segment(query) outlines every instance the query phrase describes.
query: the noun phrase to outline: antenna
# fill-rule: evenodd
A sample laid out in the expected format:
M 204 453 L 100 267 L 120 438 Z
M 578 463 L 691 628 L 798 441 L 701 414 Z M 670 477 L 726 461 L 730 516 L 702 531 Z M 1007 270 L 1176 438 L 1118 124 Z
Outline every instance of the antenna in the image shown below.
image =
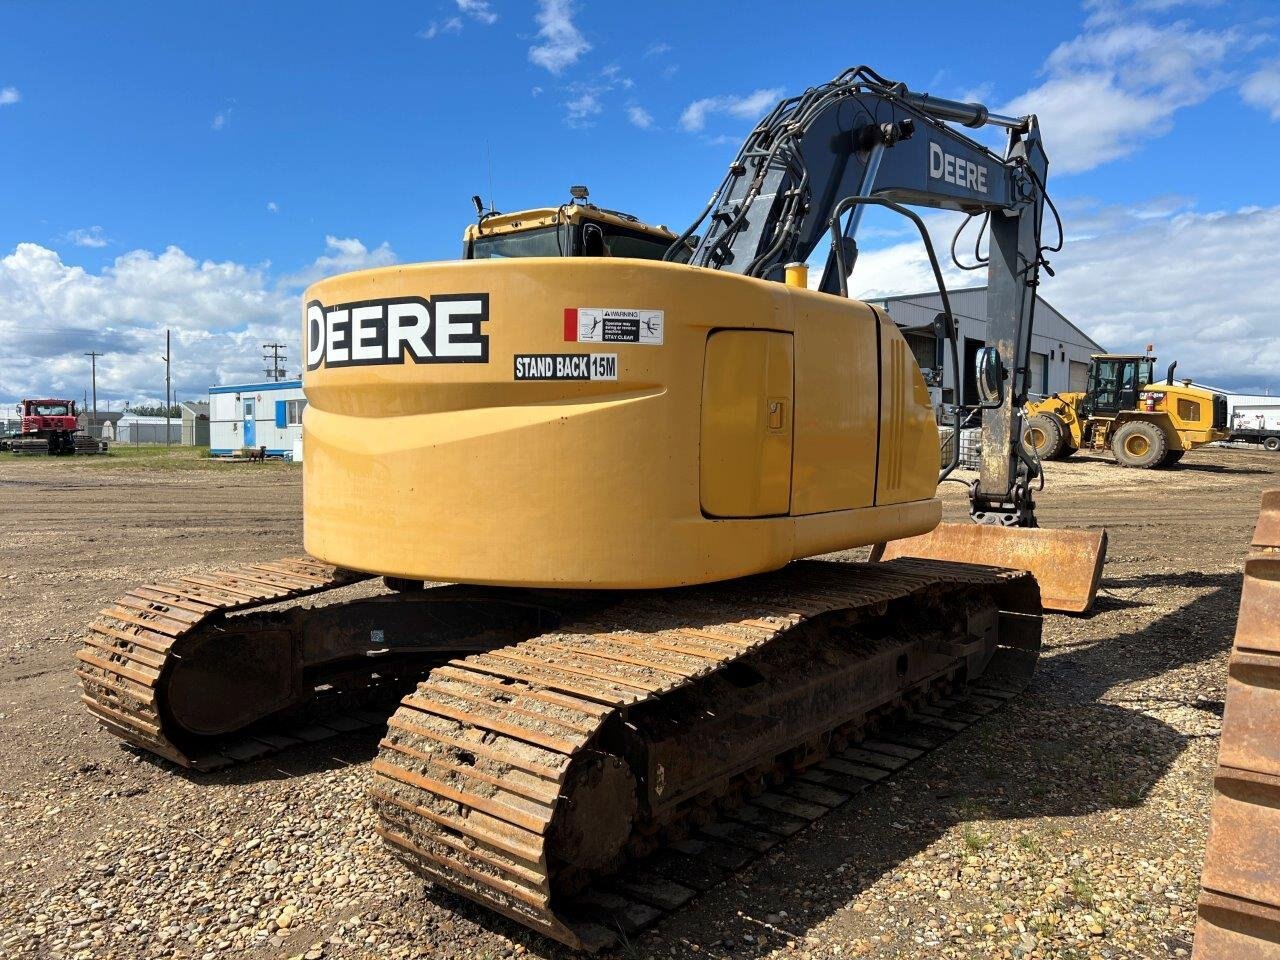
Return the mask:
M 486 139 L 485 143 L 489 185 L 489 207 L 490 211 L 496 211 L 494 200 L 493 180 L 492 171 L 492 163 L 490 141 Z

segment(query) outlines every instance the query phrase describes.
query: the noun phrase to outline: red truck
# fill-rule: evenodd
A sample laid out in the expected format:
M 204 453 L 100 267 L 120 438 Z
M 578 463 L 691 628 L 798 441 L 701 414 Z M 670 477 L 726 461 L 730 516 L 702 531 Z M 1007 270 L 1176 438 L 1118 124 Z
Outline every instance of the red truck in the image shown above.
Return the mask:
M 100 452 L 100 441 L 79 432 L 75 401 L 60 399 L 41 399 L 37 400 L 23 400 L 19 406 L 20 424 L 18 433 L 9 438 L 9 446 L 15 454 L 39 455 L 90 454 Z

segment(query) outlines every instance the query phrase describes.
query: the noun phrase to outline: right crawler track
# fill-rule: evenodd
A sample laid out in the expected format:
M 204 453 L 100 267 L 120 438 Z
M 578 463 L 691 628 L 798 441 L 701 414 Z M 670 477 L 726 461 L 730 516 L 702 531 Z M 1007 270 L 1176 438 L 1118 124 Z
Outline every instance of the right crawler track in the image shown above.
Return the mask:
M 885 747 L 865 746 L 840 754 L 886 716 L 913 706 L 944 732 L 963 728 L 965 721 L 926 706 L 927 700 L 986 674 L 1029 677 L 1039 644 L 1039 602 L 1034 580 L 1027 574 L 969 565 L 900 560 L 884 564 L 798 563 L 778 573 L 728 584 L 628 599 L 577 624 L 441 666 L 396 711 L 375 763 L 372 795 L 391 851 L 424 877 L 575 948 L 598 949 L 646 909 L 670 908 L 698 887 L 623 868 L 648 856 L 666 839 L 686 838 L 663 852 L 700 861 L 702 847 L 686 845 L 689 833 L 708 828 L 717 807 L 731 808 L 769 779 L 791 770 L 807 770 L 790 794 L 758 796 L 724 836 L 750 831 L 758 848 L 774 822 L 786 823 L 825 811 L 886 771 Z M 970 720 L 995 702 L 980 698 L 943 702 Z

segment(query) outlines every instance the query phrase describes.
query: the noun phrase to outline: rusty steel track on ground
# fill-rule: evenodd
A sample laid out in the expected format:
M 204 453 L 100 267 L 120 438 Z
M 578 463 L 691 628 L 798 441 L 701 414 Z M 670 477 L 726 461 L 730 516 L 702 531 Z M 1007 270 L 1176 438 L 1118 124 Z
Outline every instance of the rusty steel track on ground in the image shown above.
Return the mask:
M 369 576 L 337 569 L 306 556 L 253 564 L 136 587 L 101 612 L 91 624 L 82 649 L 76 655 L 83 702 L 106 730 L 128 743 L 187 767 L 210 770 L 296 743 L 299 738 L 268 734 L 264 740 L 251 737 L 222 738 L 215 748 L 204 746 L 194 750 L 179 741 L 165 715 L 163 678 L 181 652 L 183 643 L 227 614 L 310 596 L 366 580 Z M 333 728 L 308 724 L 298 729 L 307 739 L 317 739 L 367 724 L 362 717 L 347 715 L 335 718 Z
M 1229 661 L 1227 690 L 1212 811 L 1193 950 L 1194 960 L 1273 960 L 1280 955 L 1280 489 L 1263 492 L 1260 514 L 1244 569 L 1244 581 L 1235 637 Z
M 654 921 L 757 855 L 1015 694 L 1033 667 L 1040 636 L 1038 592 L 1029 574 L 914 559 L 883 564 L 797 563 L 778 573 L 733 583 L 631 599 L 582 623 L 437 667 L 395 713 L 374 765 L 373 802 L 383 820 L 379 832 L 397 857 L 426 878 L 574 948 L 597 950 Z M 938 736 L 911 743 L 911 733 L 866 737 L 889 717 L 911 711 Z M 973 693 L 927 702 L 985 671 L 1010 677 Z M 759 793 L 766 783 L 792 775 L 787 787 Z M 992 611 L 997 610 L 1003 645 L 995 642 Z

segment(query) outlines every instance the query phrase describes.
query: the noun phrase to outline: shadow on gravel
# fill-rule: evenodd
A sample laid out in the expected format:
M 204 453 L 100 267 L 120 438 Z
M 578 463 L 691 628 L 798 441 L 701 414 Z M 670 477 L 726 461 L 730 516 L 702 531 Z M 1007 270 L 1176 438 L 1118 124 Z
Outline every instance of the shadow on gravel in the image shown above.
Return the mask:
M 1175 472 L 1196 472 L 1220 474 L 1228 474 L 1236 476 L 1256 476 L 1273 475 L 1275 471 L 1209 463 L 1193 463 L 1183 462 L 1178 464 L 1165 467 L 1160 469 Z
M 1230 648 L 1240 591 L 1240 574 L 1191 572 L 1184 574 L 1145 574 L 1113 581 L 1117 586 L 1209 588 L 1135 634 L 1121 621 L 1103 630 L 1092 643 L 1055 648 L 1063 652 L 1046 657 L 1031 688 L 1002 711 L 978 723 L 892 779 L 833 812 L 750 867 L 744 874 L 695 900 L 630 949 L 612 954 L 621 957 L 688 955 L 696 943 L 699 956 L 718 958 L 762 957 L 794 940 L 802 949 L 804 935 L 882 877 L 933 844 L 949 830 L 961 825 L 967 846 L 990 842 L 978 828 L 962 826 L 980 820 L 1028 821 L 1027 851 L 1034 853 L 1036 819 L 1047 817 L 1070 817 L 1138 807 L 1190 741 L 1167 724 L 1136 709 L 1098 701 L 1114 688 L 1209 659 Z M 555 957 L 570 955 L 450 899 L 449 907 Z M 922 954 L 938 944 L 918 943 L 885 915 L 881 924 L 904 956 Z M 1160 698 L 1166 702 L 1219 713 L 1221 701 L 1192 696 Z

